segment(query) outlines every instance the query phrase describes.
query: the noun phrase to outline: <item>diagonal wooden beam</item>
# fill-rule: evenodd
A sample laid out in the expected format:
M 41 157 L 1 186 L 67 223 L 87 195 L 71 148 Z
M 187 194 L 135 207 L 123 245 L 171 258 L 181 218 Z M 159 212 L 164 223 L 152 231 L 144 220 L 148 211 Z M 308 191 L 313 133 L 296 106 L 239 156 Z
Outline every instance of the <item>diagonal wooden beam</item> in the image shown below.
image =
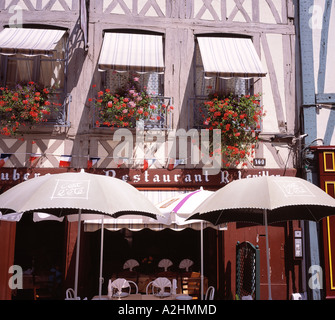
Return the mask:
M 113 0 L 108 6 L 105 10 L 104 13 L 109 13 L 119 4 L 120 6 L 123 10 L 125 14 L 130 15 L 131 15 L 131 12 L 127 5 L 125 4 L 123 0 Z
M 139 13 L 139 15 L 144 16 L 148 11 L 152 6 L 153 8 L 159 17 L 163 17 L 165 16 L 160 7 L 155 0 L 148 0 Z
M 44 6 L 43 10 L 47 11 L 51 10 L 52 6 L 55 4 L 56 0 L 51 0 Z
M 49 147 L 41 140 L 43 139 L 39 139 L 35 140 L 37 146 L 41 149 L 41 153 L 44 154 L 54 167 L 58 167 L 59 163 L 59 160 L 55 154 L 54 156 L 54 153 L 59 147 L 63 142 L 63 140 L 57 140 Z
M 113 161 L 113 152 L 114 150 L 110 144 L 105 140 L 99 140 L 99 141 L 101 145 L 106 151 L 108 153 L 104 160 L 101 163 L 99 167 L 103 168 L 107 168 L 109 164 Z
M 272 144 L 273 143 L 263 142 L 264 146 L 269 150 L 278 166 L 281 168 L 285 168 L 285 163 L 279 152 L 278 152 Z
M 272 13 L 277 24 L 281 23 L 282 22 L 279 14 L 272 0 L 266 0 L 267 3 Z
M 6 8 L 5 5 L 6 1 L 4 1 L 4 5 L 5 9 L 7 9 L 8 11 L 9 8 L 18 4 L 19 0 L 13 0 L 8 4 L 7 4 Z
M 5 153 L 11 154 L 11 156 L 9 160 L 12 162 L 13 166 L 18 167 L 23 167 L 24 165 L 25 164 L 21 163 L 15 154 L 18 149 L 26 142 L 21 140 L 16 140 L 16 142 L 10 147 L 9 148 L 5 142 L 7 140 L 1 139 L 0 140 L 0 149 L 2 149 L 4 154 Z
M 324 145 L 331 145 L 331 141 L 334 134 L 335 126 L 335 110 L 331 108 L 330 112 L 326 126 L 326 129 L 323 140 L 324 141 Z
M 31 2 L 30 0 L 24 0 L 24 2 L 27 7 L 30 11 L 34 11 L 35 9 L 35 8 Z
M 71 10 L 68 5 L 64 0 L 58 0 L 62 7 L 63 7 L 64 11 L 70 11 Z
M 241 12 L 244 17 L 246 21 L 247 22 L 251 22 L 251 19 L 246 11 L 243 7 L 243 4 L 245 0 L 234 0 L 234 1 L 236 5 L 234 9 L 232 11 L 229 17 L 228 16 L 228 21 L 233 21 L 233 20 L 238 12 L 239 11 Z
M 219 21 L 220 19 L 213 7 L 212 4 L 212 0 L 203 0 L 203 4 L 199 11 L 198 12 L 195 18 L 200 19 L 207 9 L 211 14 L 212 16 L 215 21 Z

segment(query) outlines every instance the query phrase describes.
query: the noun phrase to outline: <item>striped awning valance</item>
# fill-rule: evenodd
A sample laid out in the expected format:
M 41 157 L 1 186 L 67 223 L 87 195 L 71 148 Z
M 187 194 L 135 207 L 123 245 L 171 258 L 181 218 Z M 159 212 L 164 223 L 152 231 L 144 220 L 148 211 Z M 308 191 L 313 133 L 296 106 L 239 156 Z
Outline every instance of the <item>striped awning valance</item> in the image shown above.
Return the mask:
M 215 76 L 220 77 L 243 77 L 247 78 L 254 77 L 264 77 L 266 74 L 259 57 L 250 38 L 207 37 L 198 37 L 198 41 L 206 78 Z
M 51 55 L 55 49 L 58 43 L 65 33 L 66 31 L 62 30 L 52 29 L 40 29 L 18 28 L 4 28 L 0 33 L 0 53 L 7 55 L 17 54 L 34 55 Z
M 190 223 L 182 225 L 175 223 L 168 224 L 150 223 L 145 223 L 132 220 L 124 221 L 126 219 L 109 219 L 106 221 L 104 221 L 104 228 L 110 231 L 117 231 L 123 229 L 127 229 L 131 231 L 140 231 L 144 229 L 149 229 L 153 231 L 161 231 L 167 229 L 175 231 L 182 231 L 186 229 L 198 230 L 210 228 L 218 230 L 223 231 L 227 230 L 227 224 L 221 224 L 217 226 L 214 225 L 209 222 L 204 221 L 201 227 L 201 223 Z M 85 220 L 84 227 L 84 232 L 94 232 L 100 230 L 102 226 L 102 220 Z
M 104 228 L 110 231 L 117 231 L 123 229 L 127 229 L 133 231 L 139 231 L 145 229 L 149 229 L 155 231 L 160 231 L 166 229 L 170 229 L 176 231 L 181 231 L 187 228 L 195 230 L 201 230 L 201 228 L 213 228 L 222 231 L 227 230 L 227 224 L 222 224 L 215 226 L 209 222 L 203 221 L 202 226 L 199 220 L 191 220 L 187 221 L 186 218 L 181 217 L 177 218 L 175 214 L 170 214 L 164 213 L 162 217 L 158 217 L 155 219 L 149 217 L 136 215 L 137 216 L 125 215 L 118 218 L 108 219 L 104 219 Z M 156 204 L 160 203 L 164 200 L 170 199 L 180 194 L 188 193 L 187 191 L 175 190 L 169 190 L 165 191 L 161 190 L 141 190 L 140 192 L 153 203 Z M 84 232 L 94 232 L 102 228 L 102 221 L 100 217 L 95 220 L 89 219 L 85 220 L 84 227 Z M 67 217 L 71 219 L 71 215 Z
M 162 36 L 158 35 L 144 34 L 120 33 L 106 32 L 104 38 L 99 60 L 99 70 L 105 70 L 112 69 L 121 72 L 125 71 L 148 72 L 153 72 L 164 73 L 163 47 L 163 41 Z

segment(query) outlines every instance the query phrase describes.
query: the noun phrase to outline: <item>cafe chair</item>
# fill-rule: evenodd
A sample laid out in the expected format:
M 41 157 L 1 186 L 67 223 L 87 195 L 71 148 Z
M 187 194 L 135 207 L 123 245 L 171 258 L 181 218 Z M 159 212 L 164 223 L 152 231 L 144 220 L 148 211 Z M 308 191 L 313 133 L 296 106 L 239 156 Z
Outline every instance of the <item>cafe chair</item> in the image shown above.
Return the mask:
M 183 259 L 180 263 L 179 265 L 179 269 L 185 269 L 186 272 L 189 272 L 189 268 L 195 263 L 192 260 L 188 259 Z
M 75 298 L 75 293 L 73 289 L 72 288 L 68 288 L 66 291 L 66 296 L 65 300 L 80 300 L 80 297 Z
M 168 259 L 164 259 L 160 260 L 160 261 L 158 265 L 158 267 L 163 268 L 164 268 L 164 271 L 167 271 L 169 267 L 173 265 L 172 261 Z
M 129 269 L 129 271 L 133 271 L 133 268 L 137 267 L 138 265 L 139 267 L 139 262 L 137 260 L 133 259 L 130 259 L 126 261 L 123 266 L 123 269 Z
M 118 278 L 113 281 L 109 280 L 108 290 L 108 294 L 109 296 L 113 296 L 124 297 L 130 295 L 132 290 L 132 284 L 135 288 L 135 294 L 139 293 L 138 292 L 138 288 L 137 284 L 133 281 L 124 279 L 125 278 Z
M 138 281 L 139 273 L 135 270 L 139 265 L 138 261 L 134 259 L 128 259 L 123 265 L 123 269 L 120 271 L 116 273 L 116 278 L 123 278 L 128 280 L 129 282 L 130 280 L 136 283 L 138 283 Z
M 214 300 L 215 288 L 213 286 L 209 286 L 206 292 L 205 296 L 205 300 Z
M 151 294 L 167 294 L 167 295 L 171 294 L 171 289 L 172 285 L 171 281 L 167 278 L 163 277 L 159 277 L 154 280 L 148 283 L 147 287 L 146 288 L 146 293 L 148 296 L 151 287 Z
M 128 280 L 128 282 L 129 284 L 134 286 L 135 292 L 133 293 L 138 294 L 138 287 L 136 283 L 137 282 L 131 281 L 133 280 Z M 130 285 L 130 294 L 132 289 Z

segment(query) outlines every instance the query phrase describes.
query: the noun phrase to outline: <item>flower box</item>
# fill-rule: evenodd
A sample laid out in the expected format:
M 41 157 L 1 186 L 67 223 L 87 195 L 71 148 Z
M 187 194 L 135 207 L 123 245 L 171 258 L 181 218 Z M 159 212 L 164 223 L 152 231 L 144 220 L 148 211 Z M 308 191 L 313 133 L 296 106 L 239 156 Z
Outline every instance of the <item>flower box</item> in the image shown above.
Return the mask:
M 221 146 L 212 147 L 212 153 L 221 152 L 223 157 L 223 166 L 228 167 L 235 166 L 240 164 L 247 165 L 248 158 L 253 158 L 258 139 L 258 134 L 261 129 L 261 122 L 265 114 L 263 108 L 260 104 L 260 95 L 246 95 L 238 97 L 233 95 L 222 97 L 215 93 L 210 96 L 204 103 L 204 111 L 200 111 L 203 120 L 203 124 L 208 130 L 221 129 Z
M 125 88 L 121 88 L 115 92 L 111 92 L 111 90 L 107 88 L 103 91 L 98 91 L 96 99 L 89 99 L 89 102 L 94 102 L 96 113 L 95 127 L 132 128 L 139 126 L 145 128 L 150 128 L 161 127 L 163 122 L 165 122 L 168 115 L 174 108 L 170 105 L 163 102 L 167 98 L 151 96 L 146 90 L 140 90 L 136 81 L 129 81 Z
M 51 101 L 51 97 L 53 89 L 52 88 L 44 87 L 32 81 L 24 84 L 19 84 L 14 88 L 0 87 L 0 134 L 7 136 L 13 136 L 17 135 L 19 127 L 26 126 L 30 127 L 48 121 L 48 117 L 50 116 L 52 108 L 56 108 L 60 105 Z

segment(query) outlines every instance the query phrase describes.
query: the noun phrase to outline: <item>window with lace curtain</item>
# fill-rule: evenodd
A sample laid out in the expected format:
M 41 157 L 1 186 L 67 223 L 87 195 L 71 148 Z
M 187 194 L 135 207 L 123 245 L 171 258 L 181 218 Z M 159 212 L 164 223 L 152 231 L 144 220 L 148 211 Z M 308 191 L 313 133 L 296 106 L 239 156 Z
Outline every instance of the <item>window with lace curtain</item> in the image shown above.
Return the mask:
M 49 97 L 50 107 L 50 114 L 46 118 L 49 123 L 61 125 L 68 125 L 67 116 L 66 103 L 67 99 L 66 86 L 67 43 L 67 38 L 65 34 L 57 43 L 55 50 L 51 51 L 51 54 L 46 55 L 40 54 L 25 54 L 21 53 L 9 54 L 0 54 L 0 81 L 1 87 L 6 87 L 14 90 L 19 85 L 25 85 L 30 82 L 37 83 L 40 87 L 51 88 L 52 92 Z
M 231 77 L 206 77 L 204 71 L 204 66 L 198 42 L 196 40 L 195 45 L 194 70 L 194 88 L 195 96 L 189 99 L 189 112 L 192 112 L 189 119 L 193 119 L 193 124 L 189 122 L 189 127 L 196 127 L 200 128 L 203 127 L 203 121 L 201 114 L 205 112 L 203 102 L 207 99 L 209 95 L 215 92 L 223 96 L 235 95 L 233 96 L 249 95 L 253 95 L 253 84 L 254 80 L 253 78 Z
M 93 120 L 95 127 L 105 127 L 116 128 L 123 127 L 151 129 L 169 129 L 171 125 L 171 112 L 174 108 L 171 105 L 171 97 L 164 97 L 164 40 L 162 34 L 153 33 L 135 30 L 117 30 L 109 31 L 105 31 L 98 64 L 99 71 L 102 71 L 102 85 L 98 87 L 97 97 L 89 100 L 94 101 L 95 115 Z
M 46 87 L 55 87 L 59 91 L 63 91 L 65 84 L 66 42 L 66 37 L 64 36 L 58 43 L 55 50 L 51 56 L 37 55 L 25 55 L 21 54 L 7 55 L 0 55 L 1 59 L 1 86 L 15 87 L 19 83 L 33 81 L 38 83 Z
M 136 72 L 132 71 L 122 72 L 118 72 L 114 70 L 106 70 L 105 75 L 103 80 L 104 82 L 104 87 L 109 88 L 112 92 L 116 92 L 120 88 L 125 86 L 131 79 L 138 78 L 138 82 L 140 90 L 146 90 L 150 95 L 155 96 L 164 96 L 164 87 L 163 83 L 164 79 L 164 74 L 152 73 L 146 73 L 140 74 Z
M 230 95 L 228 94 L 241 95 L 252 94 L 253 86 L 253 82 L 252 78 L 248 79 L 237 77 L 226 78 L 220 77 L 206 77 L 204 74 L 204 68 L 199 46 L 197 41 L 195 47 L 195 97 L 206 97 L 213 92 L 217 92 L 223 95 Z
M 123 127 L 135 127 L 149 129 L 153 128 L 158 129 L 169 129 L 171 122 L 171 112 L 174 108 L 171 105 L 171 98 L 164 96 L 164 87 L 163 83 L 164 75 L 159 73 L 153 72 L 139 73 L 135 71 L 130 71 L 120 72 L 110 69 L 104 72 L 102 84 L 102 91 L 98 92 L 99 98 L 95 99 L 96 105 L 97 117 L 94 122 L 96 127 L 110 127 L 114 128 Z

